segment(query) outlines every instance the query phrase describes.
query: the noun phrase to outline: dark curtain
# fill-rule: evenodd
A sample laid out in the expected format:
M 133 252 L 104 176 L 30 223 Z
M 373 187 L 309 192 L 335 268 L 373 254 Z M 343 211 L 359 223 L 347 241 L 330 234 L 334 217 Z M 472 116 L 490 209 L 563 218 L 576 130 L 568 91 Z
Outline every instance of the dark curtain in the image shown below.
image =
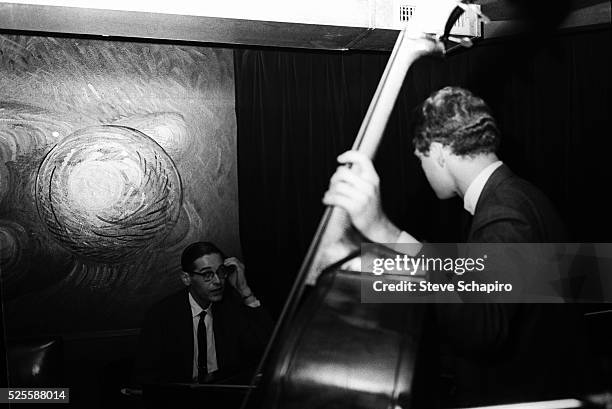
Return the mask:
M 447 85 L 464 86 L 484 98 L 492 107 L 503 134 L 500 156 L 516 173 L 537 185 L 551 198 L 565 219 L 574 241 L 608 242 L 611 223 L 607 204 L 602 195 L 609 183 L 609 133 L 607 125 L 610 108 L 610 31 L 608 27 L 562 33 L 542 41 L 528 37 L 482 42 L 475 47 L 444 58 L 428 58 L 418 61 L 408 74 L 375 161 L 381 180 L 381 188 L 385 210 L 395 223 L 418 238 L 436 242 L 455 242 L 460 240 L 467 221 L 461 200 L 438 201 L 423 175 L 418 161 L 413 155 L 410 125 L 411 111 L 433 91 Z M 335 157 L 351 146 L 386 63 L 389 53 L 348 53 L 247 49 L 235 51 L 236 103 L 238 126 L 238 168 L 241 241 L 251 285 L 274 312 L 278 312 L 291 285 L 323 211 L 320 199 L 336 166 Z

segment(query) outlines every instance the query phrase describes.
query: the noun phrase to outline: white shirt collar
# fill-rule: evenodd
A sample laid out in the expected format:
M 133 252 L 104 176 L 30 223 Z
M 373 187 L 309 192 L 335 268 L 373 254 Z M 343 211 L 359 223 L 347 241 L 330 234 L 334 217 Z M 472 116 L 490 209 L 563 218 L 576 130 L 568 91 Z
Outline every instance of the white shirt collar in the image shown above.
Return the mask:
M 479 198 L 486 183 L 492 174 L 497 168 L 504 163 L 501 161 L 496 161 L 483 169 L 470 184 L 467 189 L 464 196 L 464 207 L 472 216 L 474 215 L 476 206 L 478 202 Z
M 193 297 L 189 291 L 189 301 L 193 318 L 197 317 L 204 310 Z M 207 314 L 210 314 L 210 310 L 212 305 L 212 302 L 206 310 Z

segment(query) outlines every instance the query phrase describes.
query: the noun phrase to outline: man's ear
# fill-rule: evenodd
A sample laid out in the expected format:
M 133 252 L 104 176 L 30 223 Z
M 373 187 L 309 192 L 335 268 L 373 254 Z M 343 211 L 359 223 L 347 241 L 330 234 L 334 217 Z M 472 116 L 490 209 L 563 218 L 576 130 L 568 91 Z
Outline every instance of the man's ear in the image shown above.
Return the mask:
M 191 276 L 187 273 L 183 271 L 180 274 L 181 281 L 182 281 L 185 286 L 190 286 L 191 284 Z
M 430 145 L 429 153 L 432 157 L 433 160 L 442 168 L 444 168 L 446 163 L 446 157 L 444 147 L 441 143 L 437 142 L 432 142 Z

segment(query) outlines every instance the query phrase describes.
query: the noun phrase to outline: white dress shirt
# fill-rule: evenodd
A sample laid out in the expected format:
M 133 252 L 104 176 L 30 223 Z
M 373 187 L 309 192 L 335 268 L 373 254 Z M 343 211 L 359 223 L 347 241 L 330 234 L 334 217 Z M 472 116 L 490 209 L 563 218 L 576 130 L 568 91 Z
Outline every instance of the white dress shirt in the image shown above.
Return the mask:
M 496 161 L 483 169 L 470 184 L 465 192 L 464 199 L 464 208 L 473 216 L 480 196 L 488 180 L 494 171 L 504 163 L 501 161 Z
M 206 315 L 204 319 L 204 323 L 206 326 L 207 354 L 207 365 L 208 373 L 212 373 L 218 369 L 217 359 L 216 354 L 215 341 L 213 329 L 213 318 L 211 312 L 212 303 L 206 310 Z M 193 332 L 193 354 L 192 379 L 197 382 L 198 378 L 198 354 L 199 354 L 197 333 L 200 320 L 199 314 L 204 310 L 191 295 L 189 292 L 189 302 L 191 307 Z

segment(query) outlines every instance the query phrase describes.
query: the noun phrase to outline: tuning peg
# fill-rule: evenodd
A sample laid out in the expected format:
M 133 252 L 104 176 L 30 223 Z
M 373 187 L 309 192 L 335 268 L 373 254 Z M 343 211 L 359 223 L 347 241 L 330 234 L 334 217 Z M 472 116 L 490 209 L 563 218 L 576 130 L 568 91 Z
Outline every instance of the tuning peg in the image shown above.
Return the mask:
M 452 42 L 456 43 L 465 48 L 469 48 L 473 46 L 473 44 L 472 40 L 468 37 L 461 37 L 448 36 L 447 39 Z
M 478 6 L 470 3 L 465 2 L 461 0 L 457 0 L 457 6 L 463 9 L 466 13 L 470 13 L 475 14 L 477 18 L 478 18 L 485 23 L 489 23 L 491 21 L 489 17 L 482 13 Z

